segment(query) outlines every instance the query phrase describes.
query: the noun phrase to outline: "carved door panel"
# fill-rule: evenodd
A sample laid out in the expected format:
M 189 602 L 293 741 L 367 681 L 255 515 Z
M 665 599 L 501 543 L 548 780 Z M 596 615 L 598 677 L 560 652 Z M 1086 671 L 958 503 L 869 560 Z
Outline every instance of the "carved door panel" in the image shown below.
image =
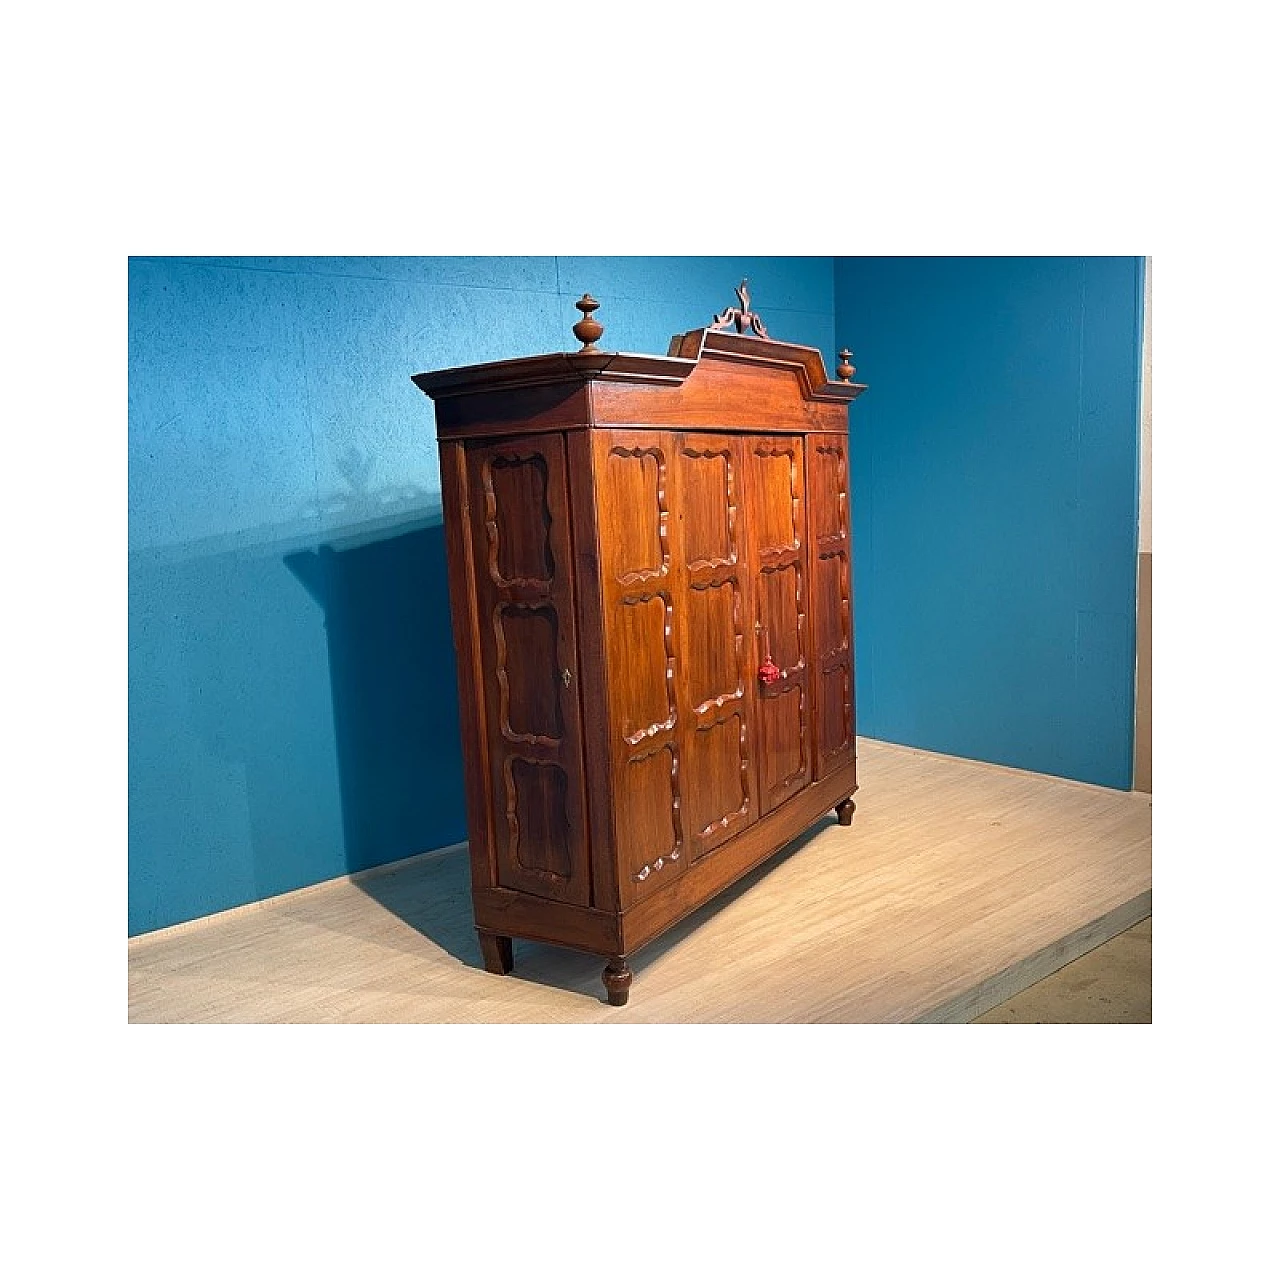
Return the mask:
M 812 775 L 808 722 L 810 713 L 807 534 L 805 516 L 805 469 L 804 438 L 799 435 L 745 436 L 748 507 L 748 550 L 754 605 L 754 674 L 765 666 L 771 678 L 755 677 L 759 811 L 762 816 L 807 785 Z
M 592 448 L 599 534 L 599 565 L 608 692 L 612 818 L 620 900 L 623 910 L 669 883 L 688 865 L 677 712 L 675 630 L 676 576 L 672 545 L 671 495 L 673 442 L 670 433 L 653 431 L 592 432 Z
M 812 666 L 812 739 L 815 781 L 854 759 L 854 678 L 853 667 L 850 538 L 848 490 L 849 479 L 847 439 L 834 435 L 813 435 L 806 441 L 806 474 L 811 594 Z
M 585 907 L 590 901 L 590 879 L 578 695 L 568 499 L 563 438 L 557 435 L 530 435 L 499 445 L 467 446 L 469 500 L 479 636 L 487 675 L 484 693 L 498 886 Z
M 673 441 L 673 589 L 677 663 L 677 701 L 681 788 L 690 858 L 696 860 L 747 827 L 758 815 L 752 757 L 754 692 L 752 688 L 749 583 L 743 544 L 746 497 L 742 439 L 731 435 L 676 434 Z

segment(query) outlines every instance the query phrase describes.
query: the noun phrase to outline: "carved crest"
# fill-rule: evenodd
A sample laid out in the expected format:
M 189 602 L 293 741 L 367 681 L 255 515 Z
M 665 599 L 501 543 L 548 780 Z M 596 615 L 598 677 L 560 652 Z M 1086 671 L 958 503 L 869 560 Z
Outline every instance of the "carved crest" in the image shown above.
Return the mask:
M 769 338 L 761 317 L 750 310 L 750 297 L 747 287 L 747 279 L 745 277 L 735 291 L 739 300 L 739 307 L 729 307 L 715 316 L 708 328 L 714 331 L 734 327 L 737 333 L 744 334 L 751 332 L 762 338 Z

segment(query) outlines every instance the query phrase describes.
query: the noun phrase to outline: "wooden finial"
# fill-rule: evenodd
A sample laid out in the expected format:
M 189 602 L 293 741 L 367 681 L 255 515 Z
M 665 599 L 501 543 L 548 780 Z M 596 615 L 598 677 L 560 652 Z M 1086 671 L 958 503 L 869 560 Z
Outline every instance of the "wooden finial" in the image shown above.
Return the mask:
M 846 347 L 839 352 L 840 362 L 837 366 L 836 371 L 839 381 L 850 382 L 856 371 L 851 363 L 852 353 Z
M 601 304 L 588 294 L 584 294 L 581 300 L 575 303 L 575 307 L 583 313 L 583 318 L 573 326 L 573 333 L 584 345 L 577 354 L 595 353 L 599 351 L 595 343 L 603 334 L 605 328 L 591 315 Z

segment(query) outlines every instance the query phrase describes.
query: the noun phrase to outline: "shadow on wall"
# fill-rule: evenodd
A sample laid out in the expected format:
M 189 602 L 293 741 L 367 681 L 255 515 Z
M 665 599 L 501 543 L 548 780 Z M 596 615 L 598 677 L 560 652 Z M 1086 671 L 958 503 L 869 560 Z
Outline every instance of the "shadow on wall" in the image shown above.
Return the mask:
M 136 935 L 461 841 L 466 831 L 456 689 L 442 527 L 419 506 L 380 531 L 366 527 L 355 545 L 351 527 L 228 548 L 181 547 L 133 552 L 129 564 L 129 934 Z
M 343 550 L 328 546 L 284 556 L 285 563 L 323 610 L 327 636 L 346 871 L 359 871 L 464 838 L 465 816 L 455 665 L 450 628 L 443 527 L 434 525 Z

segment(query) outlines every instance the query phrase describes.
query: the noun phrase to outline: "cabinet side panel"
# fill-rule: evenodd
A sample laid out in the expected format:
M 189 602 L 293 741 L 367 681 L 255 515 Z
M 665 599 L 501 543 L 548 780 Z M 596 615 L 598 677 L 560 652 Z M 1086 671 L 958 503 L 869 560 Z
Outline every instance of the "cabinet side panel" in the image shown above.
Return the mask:
M 443 514 L 446 539 L 451 614 L 456 659 L 468 825 L 468 836 L 473 888 L 480 889 L 497 885 L 491 812 L 483 667 L 476 612 L 475 568 L 472 553 L 465 448 L 459 443 L 441 441 L 439 447 Z
M 569 432 L 566 437 L 570 493 L 578 631 L 580 705 L 582 709 L 582 735 L 586 762 L 586 794 L 591 857 L 592 903 L 595 909 L 612 912 L 620 910 L 617 871 L 617 857 L 613 842 L 608 705 L 609 701 L 603 627 L 604 604 L 601 589 L 601 554 L 597 510 L 598 494 L 593 469 L 591 436 L 585 432 Z
M 812 737 L 815 778 L 821 778 L 853 760 L 855 750 L 850 516 L 847 439 L 828 435 L 807 440 L 806 468 L 811 594 L 812 661 L 811 682 L 813 708 Z
M 568 487 L 563 436 L 531 435 L 495 443 L 467 445 L 468 494 L 476 592 L 476 618 L 484 678 L 484 700 L 493 862 L 498 886 L 558 902 L 589 906 L 591 885 L 579 707 L 575 673 L 578 666 Z
M 600 548 L 600 583 L 607 691 L 607 759 L 611 782 L 612 845 L 616 853 L 618 896 L 624 909 L 682 873 L 687 863 L 677 711 L 671 504 L 672 439 L 667 432 L 592 432 L 591 442 Z

